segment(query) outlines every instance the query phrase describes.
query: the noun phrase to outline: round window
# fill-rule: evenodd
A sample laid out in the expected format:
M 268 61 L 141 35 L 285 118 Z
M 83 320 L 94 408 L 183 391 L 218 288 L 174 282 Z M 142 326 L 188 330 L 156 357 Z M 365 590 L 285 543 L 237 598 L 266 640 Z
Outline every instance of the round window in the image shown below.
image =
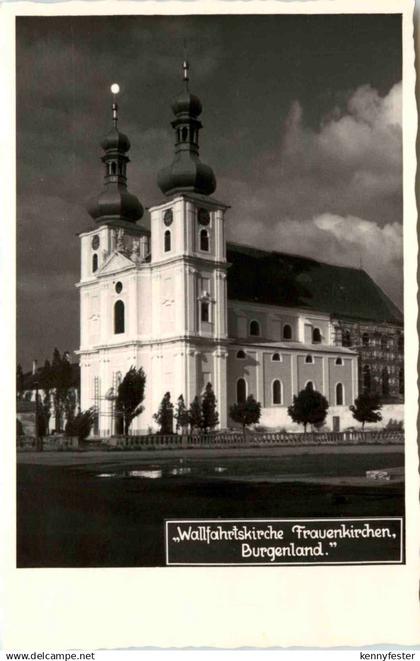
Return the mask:
M 164 224 L 169 227 L 172 224 L 173 220 L 173 214 L 172 209 L 167 209 L 164 214 Z
M 122 292 L 123 286 L 121 282 L 117 282 L 115 286 L 115 290 L 118 294 Z
M 91 245 L 93 250 L 97 250 L 100 244 L 100 239 L 98 235 L 94 235 L 92 239 Z

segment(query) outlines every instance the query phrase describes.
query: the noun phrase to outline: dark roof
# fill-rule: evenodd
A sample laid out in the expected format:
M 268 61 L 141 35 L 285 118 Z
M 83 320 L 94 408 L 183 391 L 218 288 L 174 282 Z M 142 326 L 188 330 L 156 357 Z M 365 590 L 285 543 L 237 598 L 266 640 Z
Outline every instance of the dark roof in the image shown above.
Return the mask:
M 41 388 L 40 383 L 40 379 L 42 371 L 42 367 L 38 367 L 36 373 L 28 372 L 23 375 L 23 390 L 35 390 L 35 385 L 38 380 L 38 387 Z M 72 376 L 71 385 L 75 388 L 80 388 L 80 367 L 78 363 L 71 363 L 72 372 Z
M 228 299 L 288 307 L 300 307 L 330 314 L 336 317 L 397 324 L 402 325 L 403 317 L 400 311 L 376 284 L 364 270 L 324 263 L 310 258 L 284 253 L 265 251 L 237 244 L 227 243 L 227 260 L 231 265 L 228 271 Z

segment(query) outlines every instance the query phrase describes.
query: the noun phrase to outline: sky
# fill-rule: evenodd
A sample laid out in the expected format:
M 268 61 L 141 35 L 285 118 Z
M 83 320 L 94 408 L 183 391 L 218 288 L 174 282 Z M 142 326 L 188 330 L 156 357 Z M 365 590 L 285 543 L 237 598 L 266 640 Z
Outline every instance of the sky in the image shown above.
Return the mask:
M 17 220 L 17 360 L 27 370 L 35 358 L 41 365 L 54 349 L 75 351 L 79 343 L 79 293 L 74 285 L 79 280 L 80 256 L 78 233 L 92 229 L 93 223 L 86 210 L 86 202 L 101 191 L 103 178 L 100 141 L 112 126 L 110 84 L 119 82 L 119 129 L 128 135 L 131 143 L 128 186 L 146 208 L 163 200 L 157 184 L 157 171 L 172 161 L 173 147 L 171 101 L 182 90 L 181 71 L 185 39 L 190 63 L 190 90 L 203 101 L 200 159 L 212 167 L 217 179 L 216 198 L 232 206 L 226 215 L 226 239 L 263 248 L 305 255 L 329 262 L 365 269 L 401 309 L 402 295 L 401 16 L 377 15 L 204 16 L 20 17 L 16 19 Z

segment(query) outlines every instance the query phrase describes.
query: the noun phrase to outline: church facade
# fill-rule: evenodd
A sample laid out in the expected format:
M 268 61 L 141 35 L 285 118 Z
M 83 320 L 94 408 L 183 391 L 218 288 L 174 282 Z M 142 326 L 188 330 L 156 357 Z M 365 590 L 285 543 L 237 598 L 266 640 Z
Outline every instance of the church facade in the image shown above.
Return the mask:
M 94 406 L 99 411 L 95 433 L 105 437 L 116 432 L 115 397 L 119 383 L 131 366 L 142 367 L 146 375 L 144 410 L 132 423 L 132 433 L 144 433 L 154 428 L 153 418 L 165 393 L 169 390 L 173 403 L 182 394 L 187 405 L 211 382 L 216 395 L 221 429 L 233 426 L 228 414 L 230 405 L 253 394 L 262 406 L 261 424 L 274 427 L 287 424 L 287 406 L 308 383 L 325 395 L 330 403 L 330 417 L 337 419 L 358 395 L 360 375 L 358 349 L 346 345 L 337 329 L 341 325 L 340 301 L 354 308 L 354 316 L 398 327 L 398 311 L 364 271 L 323 264 L 315 260 L 227 243 L 225 237 L 229 206 L 215 198 L 216 180 L 211 168 L 199 160 L 199 139 L 201 106 L 199 99 L 189 92 L 188 65 L 184 63 L 183 91 L 172 105 L 175 148 L 173 163 L 158 174 L 158 183 L 163 195 L 161 202 L 150 208 L 150 230 L 138 222 L 144 213 L 141 203 L 127 189 L 128 138 L 118 130 L 117 104 L 113 104 L 113 127 L 103 141 L 104 189 L 88 208 L 95 225 L 81 235 L 80 326 L 81 410 Z

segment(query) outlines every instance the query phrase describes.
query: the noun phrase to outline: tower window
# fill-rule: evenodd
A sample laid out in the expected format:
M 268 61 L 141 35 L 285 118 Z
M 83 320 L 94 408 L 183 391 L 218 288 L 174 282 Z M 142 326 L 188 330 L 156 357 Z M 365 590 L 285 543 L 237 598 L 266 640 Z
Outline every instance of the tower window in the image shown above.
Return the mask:
M 209 303 L 204 301 L 201 304 L 201 321 L 204 322 L 209 322 Z
M 312 381 L 308 381 L 306 384 L 305 388 L 308 390 L 313 391 L 314 389 L 314 385 Z
M 287 340 L 291 340 L 292 338 L 292 329 L 290 325 L 289 324 L 285 324 L 283 328 L 283 339 Z
M 170 230 L 166 230 L 164 234 L 164 251 L 167 252 L 171 251 L 171 234 Z
M 272 403 L 275 405 L 280 405 L 281 403 L 281 384 L 280 380 L 277 379 L 273 381 L 272 388 Z
M 272 361 L 281 361 L 281 358 L 279 353 L 274 353 L 272 356 Z
M 117 171 L 117 166 L 116 162 L 113 161 L 111 164 L 111 173 L 112 175 L 116 175 Z
M 260 326 L 258 321 L 254 320 L 253 319 L 250 324 L 249 332 L 251 336 L 260 336 Z
M 343 364 L 343 362 L 342 358 L 338 357 L 337 359 L 336 357 L 335 365 L 340 366 L 344 365 Z
M 322 339 L 321 332 L 319 328 L 314 328 L 312 334 L 312 343 L 321 343 Z
M 314 360 L 313 361 L 313 356 L 308 354 L 309 355 L 306 355 L 305 359 L 305 363 L 308 364 L 313 364 Z
M 118 281 L 115 286 L 115 290 L 117 294 L 121 293 L 123 286 L 121 282 L 119 281 Z
M 236 358 L 239 359 L 245 359 L 246 355 L 244 351 L 243 350 L 239 350 L 236 355 Z
M 114 334 L 120 334 L 125 332 L 125 309 L 123 301 L 117 300 L 114 306 Z
M 237 382 L 237 402 L 238 404 L 243 403 L 245 403 L 246 399 L 246 383 L 245 379 L 241 378 L 239 378 Z
M 182 130 L 182 141 L 185 142 L 187 141 L 188 135 L 188 129 L 185 127 L 183 127 Z
M 342 383 L 337 383 L 336 388 L 336 405 L 339 406 L 343 405 L 344 401 L 344 396 L 343 387 Z
M 209 236 L 207 230 L 204 229 L 200 231 L 200 249 L 203 251 L 209 251 Z
M 93 273 L 97 271 L 98 267 L 98 256 L 95 252 L 92 257 L 92 271 Z

